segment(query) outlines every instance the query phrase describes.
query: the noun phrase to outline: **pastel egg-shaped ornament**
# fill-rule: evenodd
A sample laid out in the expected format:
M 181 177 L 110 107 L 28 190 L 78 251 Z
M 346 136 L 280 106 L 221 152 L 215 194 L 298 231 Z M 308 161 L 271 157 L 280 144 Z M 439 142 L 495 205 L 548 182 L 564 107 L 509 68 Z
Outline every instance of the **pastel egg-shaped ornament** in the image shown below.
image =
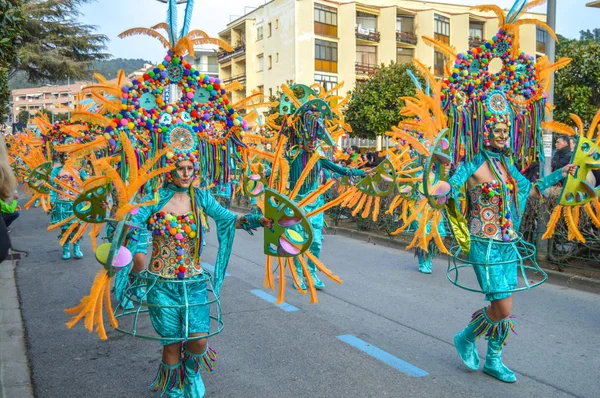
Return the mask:
M 192 239 L 194 239 L 196 236 L 197 235 L 195 231 L 193 231 L 189 233 L 189 237 Z
M 185 272 L 178 272 L 177 274 L 177 278 L 180 279 L 185 279 Z
M 132 262 L 133 256 L 130 250 L 126 246 L 121 246 L 118 251 L 117 255 L 114 257 L 112 266 L 117 273 Z
M 109 138 L 109 144 L 111 147 L 115 147 L 116 143 L 115 139 L 111 138 L 110 140 Z

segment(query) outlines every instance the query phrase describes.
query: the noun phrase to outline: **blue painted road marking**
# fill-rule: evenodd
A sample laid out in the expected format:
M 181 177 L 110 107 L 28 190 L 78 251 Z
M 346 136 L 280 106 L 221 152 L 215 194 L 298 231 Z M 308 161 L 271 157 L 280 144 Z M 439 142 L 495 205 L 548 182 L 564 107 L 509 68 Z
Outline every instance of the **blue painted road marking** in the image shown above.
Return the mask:
M 337 336 L 337 338 L 375 358 L 396 369 L 413 377 L 421 377 L 426 376 L 429 374 L 421 369 L 392 355 L 391 354 L 376 347 L 352 335 L 340 335 L 342 336 Z
M 202 268 L 207 270 L 214 274 L 214 270 L 215 270 L 214 266 L 209 264 L 205 262 L 202 262 L 201 264 Z M 227 276 L 231 276 L 230 274 L 226 272 L 225 274 L 226 278 Z
M 300 310 L 298 308 L 284 302 L 285 303 L 279 304 L 275 304 L 276 300 L 277 300 L 276 297 L 270 295 L 263 291 L 259 289 L 255 289 L 250 291 L 251 293 L 264 300 L 270 303 L 274 304 L 281 309 L 287 312 L 291 312 Z

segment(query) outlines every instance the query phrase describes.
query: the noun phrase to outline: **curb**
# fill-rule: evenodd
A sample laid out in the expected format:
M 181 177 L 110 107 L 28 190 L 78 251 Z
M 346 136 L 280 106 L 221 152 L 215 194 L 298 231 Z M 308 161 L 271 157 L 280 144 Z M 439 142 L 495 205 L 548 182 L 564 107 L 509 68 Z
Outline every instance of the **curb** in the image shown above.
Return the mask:
M 332 227 L 327 228 L 328 235 L 337 235 L 395 249 L 406 251 L 405 248 L 411 241 L 396 237 L 388 237 L 371 234 L 370 233 L 342 227 Z M 600 295 L 600 280 L 585 277 L 566 273 L 542 267 L 542 268 L 548 275 L 548 282 L 554 285 L 570 288 L 576 290 L 588 292 Z M 232 206 L 230 210 L 245 214 L 250 209 L 234 206 Z M 440 253 L 440 257 L 446 255 Z
M 9 259 L 0 264 L 0 396 L 15 398 L 33 398 L 33 392 L 30 371 L 25 342 L 23 325 L 15 277 L 17 262 L 24 253 L 12 252 Z

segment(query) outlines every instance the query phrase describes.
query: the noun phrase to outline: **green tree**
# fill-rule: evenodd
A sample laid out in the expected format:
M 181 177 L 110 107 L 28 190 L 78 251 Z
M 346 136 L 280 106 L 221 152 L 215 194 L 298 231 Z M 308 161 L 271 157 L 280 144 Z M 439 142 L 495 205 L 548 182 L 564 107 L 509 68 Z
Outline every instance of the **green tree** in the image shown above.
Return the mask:
M 104 53 L 107 36 L 95 33 L 96 27 L 78 23 L 77 18 L 80 14 L 79 7 L 94 0 L 22 0 L 23 22 L 22 44 L 18 53 L 21 63 L 11 69 L 11 78 L 20 70 L 25 72 L 29 81 L 34 82 L 53 82 L 62 81 L 70 78 L 75 79 L 87 77 L 89 67 L 94 60 L 107 58 L 108 54 Z
M 381 65 L 370 79 L 363 83 L 357 84 L 351 95 L 345 114 L 345 120 L 353 129 L 352 136 L 363 138 L 373 138 L 378 135 L 382 135 L 403 118 L 400 113 L 403 104 L 400 98 L 404 96 L 411 96 L 415 94 L 415 86 L 407 72 L 411 65 L 392 62 L 389 66 Z
M 570 112 L 579 115 L 585 123 L 590 123 L 600 106 L 600 42 L 590 38 L 596 34 L 592 33 L 589 39 L 582 31 L 582 40 L 570 40 L 562 38 L 557 47 L 557 57 L 567 57 L 572 59 L 571 63 L 566 67 L 560 70 L 555 76 L 555 99 L 554 104 L 556 108 L 554 118 L 558 121 L 572 125 L 574 125 L 569 116 Z M 593 31 L 599 33 L 597 29 Z
M 596 28 L 591 31 L 589 29 L 580 31 L 580 40 L 584 41 L 585 40 L 590 40 L 600 42 L 600 28 Z
M 16 118 L 18 123 L 25 125 L 29 122 L 30 116 L 29 112 L 26 110 L 24 110 L 19 112 Z
M 21 0 L 0 0 L 0 123 L 5 122 L 10 112 L 8 105 L 10 98 L 10 93 L 8 87 L 9 74 L 14 65 L 18 64 L 17 49 L 21 42 L 22 17 L 21 12 Z

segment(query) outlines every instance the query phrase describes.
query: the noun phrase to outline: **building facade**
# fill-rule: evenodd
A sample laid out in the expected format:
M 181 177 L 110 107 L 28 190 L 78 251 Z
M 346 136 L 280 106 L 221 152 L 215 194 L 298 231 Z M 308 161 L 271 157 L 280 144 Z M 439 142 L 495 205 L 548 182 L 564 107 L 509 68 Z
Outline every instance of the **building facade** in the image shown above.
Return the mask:
M 360 2 L 316 0 L 272 0 L 227 25 L 218 36 L 233 46 L 235 51 L 218 53 L 219 75 L 226 83 L 236 80 L 243 84 L 243 88 L 231 94 L 235 103 L 257 89 L 267 95 L 274 94 L 281 83 L 291 80 L 297 83 L 311 84 L 316 81 L 328 89 L 344 81 L 340 96 L 354 88 L 357 81 L 368 79 L 378 65 L 394 62 L 409 62 L 416 57 L 439 75 L 443 74 L 444 57 L 422 41 L 421 36 L 433 37 L 454 47 L 460 52 L 481 44 L 498 31 L 498 21 L 493 13 L 473 11 L 470 7 L 433 2 L 406 0 L 364 0 Z M 521 47 L 528 54 L 544 55 L 546 33 L 533 25 L 521 26 Z M 545 14 L 528 13 L 524 18 L 533 18 L 545 21 Z
M 88 83 L 82 82 L 65 85 L 48 85 L 40 87 L 20 89 L 16 89 L 11 92 L 12 98 L 13 122 L 17 123 L 17 117 L 20 112 L 25 110 L 29 112 L 30 116 L 33 116 L 44 109 L 56 114 L 65 112 L 60 106 L 70 107 L 75 96 Z

